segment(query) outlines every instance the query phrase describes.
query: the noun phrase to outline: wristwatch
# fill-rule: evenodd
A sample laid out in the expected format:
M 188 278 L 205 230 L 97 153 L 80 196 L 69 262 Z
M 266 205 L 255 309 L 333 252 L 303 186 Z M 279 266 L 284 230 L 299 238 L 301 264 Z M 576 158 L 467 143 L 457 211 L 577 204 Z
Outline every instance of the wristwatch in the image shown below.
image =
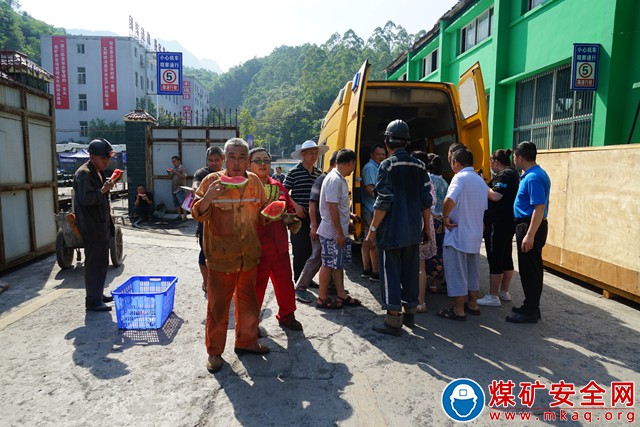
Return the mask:
M 377 231 L 377 228 L 375 226 L 371 225 L 369 228 L 370 231 L 375 232 Z

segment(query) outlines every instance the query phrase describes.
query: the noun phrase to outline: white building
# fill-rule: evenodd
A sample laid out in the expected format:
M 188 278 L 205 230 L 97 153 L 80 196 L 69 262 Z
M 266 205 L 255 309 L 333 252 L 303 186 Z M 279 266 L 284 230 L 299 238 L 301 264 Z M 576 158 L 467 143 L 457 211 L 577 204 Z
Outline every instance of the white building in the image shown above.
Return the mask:
M 181 95 L 156 95 L 157 68 L 154 52 L 148 51 L 139 39 L 132 37 L 112 37 L 69 35 L 65 36 L 41 36 L 41 49 L 42 67 L 54 74 L 54 80 L 51 90 L 56 111 L 56 138 L 58 142 L 75 141 L 87 142 L 90 120 L 101 119 L 108 123 L 114 122 L 123 123 L 123 116 L 136 108 L 147 108 L 154 117 L 162 110 L 175 117 L 183 116 L 186 125 L 206 125 L 206 113 L 209 109 L 208 97 L 205 87 L 193 77 L 183 76 L 183 89 L 188 87 L 188 93 Z M 148 98 L 154 106 L 147 105 Z

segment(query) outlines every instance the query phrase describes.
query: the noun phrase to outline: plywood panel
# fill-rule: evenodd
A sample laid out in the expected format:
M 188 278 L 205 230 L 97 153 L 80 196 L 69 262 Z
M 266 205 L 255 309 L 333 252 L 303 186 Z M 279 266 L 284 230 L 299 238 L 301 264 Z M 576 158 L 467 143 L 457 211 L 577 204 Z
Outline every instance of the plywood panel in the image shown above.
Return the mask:
M 153 151 L 152 157 L 153 161 L 152 170 L 153 175 L 167 175 L 166 169 L 173 167 L 171 160 L 172 156 L 178 155 L 178 146 L 177 142 L 158 142 L 154 141 L 152 149 Z
M 154 202 L 157 206 L 160 202 L 164 202 L 167 210 L 175 211 L 175 208 L 173 202 L 171 188 L 171 181 L 164 179 L 157 179 L 157 178 L 153 180 L 153 184 Z
M 205 139 L 206 137 L 206 129 L 202 129 L 184 128 L 182 131 L 182 137 L 183 141 L 191 139 L 191 140 L 196 139 Z
M 190 142 L 183 142 L 182 147 L 182 157 L 183 163 L 187 169 L 190 176 L 194 174 L 196 170 L 206 165 L 206 143 L 202 142 L 198 143 Z
M 177 128 L 169 129 L 162 129 L 152 128 L 152 138 L 155 139 L 173 139 L 177 140 L 178 136 L 178 130 Z
M 49 116 L 50 114 L 49 108 L 50 104 L 49 99 L 43 97 L 28 93 L 27 96 L 27 108 L 29 111 Z
M 33 189 L 34 219 L 36 238 L 36 251 L 48 245 L 55 244 L 57 231 L 54 214 L 54 190 L 51 188 Z
M 20 95 L 20 91 L 16 89 L 0 84 L 0 104 L 16 108 L 21 108 Z
M 640 295 L 640 285 L 637 280 L 640 273 L 640 222 L 637 217 L 640 212 L 640 190 L 636 170 L 640 160 L 640 144 L 565 150 L 556 150 L 540 153 L 537 160 L 550 175 L 552 182 L 549 217 L 549 231 L 548 246 L 543 253 L 545 261 L 559 266 L 564 269 L 631 294 Z
M 47 182 L 52 182 L 55 175 L 53 169 L 54 164 L 52 160 L 54 155 L 52 152 L 51 131 L 49 123 L 37 121 L 30 121 L 29 126 L 29 133 L 30 155 L 32 183 Z
M 15 192 L 4 192 L 0 194 L 0 202 L 2 207 L 3 241 L 5 251 L 6 261 L 10 261 L 31 252 L 29 224 L 29 217 L 26 191 L 17 191 Z
M 5 184 L 23 184 L 26 180 L 25 158 L 21 120 L 19 117 L 6 114 L 0 113 L 0 185 Z

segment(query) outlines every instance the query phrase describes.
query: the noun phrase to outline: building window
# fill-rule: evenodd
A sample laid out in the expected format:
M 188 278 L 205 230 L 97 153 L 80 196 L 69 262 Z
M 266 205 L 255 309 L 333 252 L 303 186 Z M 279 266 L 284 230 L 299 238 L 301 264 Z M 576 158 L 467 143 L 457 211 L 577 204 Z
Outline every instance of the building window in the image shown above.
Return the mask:
M 86 71 L 85 67 L 78 67 L 77 69 L 78 77 L 77 75 L 77 80 L 78 84 L 86 84 Z
M 493 6 L 492 6 L 476 18 L 461 30 L 461 36 L 460 53 L 463 53 L 487 38 L 493 33 Z
M 547 1 L 548 0 L 528 0 L 528 10 L 531 10 Z
M 138 74 L 139 73 L 135 72 L 135 77 L 134 82 L 135 80 L 135 86 L 138 87 Z
M 144 76 L 140 75 L 140 88 L 143 89 L 144 89 Z
M 80 94 L 78 95 L 79 99 L 78 109 L 81 111 L 87 111 L 87 98 L 86 94 Z
M 594 91 L 574 91 L 570 90 L 571 70 L 569 64 L 519 82 L 516 87 L 516 102 L 514 132 L 514 144 L 524 141 L 531 141 L 540 149 L 554 149 L 590 146 L 594 95 Z
M 86 121 L 80 121 L 80 137 L 87 137 L 89 136 L 88 127 L 88 122 Z
M 438 50 L 436 49 L 430 53 L 423 59 L 422 63 L 423 67 L 422 66 L 423 73 L 422 77 L 425 77 L 435 71 L 438 67 Z
M 84 54 L 85 52 L 85 45 L 81 43 L 78 43 L 77 46 L 77 53 L 80 54 Z

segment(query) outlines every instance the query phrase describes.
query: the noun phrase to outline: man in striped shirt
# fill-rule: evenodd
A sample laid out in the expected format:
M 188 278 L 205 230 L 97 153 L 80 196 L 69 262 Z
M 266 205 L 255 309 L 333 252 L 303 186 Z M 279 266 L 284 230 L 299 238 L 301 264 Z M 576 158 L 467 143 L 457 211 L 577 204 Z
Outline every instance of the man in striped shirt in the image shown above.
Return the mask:
M 298 233 L 290 232 L 293 256 L 293 264 L 294 282 L 298 280 L 306 262 L 311 255 L 312 249 L 310 234 L 310 220 L 308 215 L 309 201 L 311 189 L 315 181 L 323 172 L 315 166 L 319 156 L 325 154 L 329 148 L 328 146 L 318 146 L 314 141 L 308 140 L 303 143 L 300 149 L 293 152 L 290 157 L 301 161 L 296 166 L 289 171 L 284 180 L 284 186 L 288 190 L 293 201 L 296 214 L 301 220 L 302 225 Z

